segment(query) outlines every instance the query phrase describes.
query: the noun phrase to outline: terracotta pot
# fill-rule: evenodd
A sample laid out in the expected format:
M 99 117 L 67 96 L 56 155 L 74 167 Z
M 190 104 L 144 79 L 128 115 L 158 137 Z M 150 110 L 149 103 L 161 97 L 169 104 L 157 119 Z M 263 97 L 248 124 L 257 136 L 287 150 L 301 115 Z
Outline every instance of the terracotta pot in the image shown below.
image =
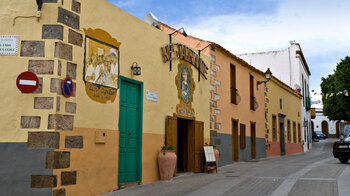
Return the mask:
M 177 157 L 174 151 L 166 150 L 162 150 L 158 155 L 158 162 L 160 177 L 160 179 L 165 181 L 172 180 L 173 178 L 175 168 L 176 164 Z
M 218 168 L 218 163 L 220 155 L 220 154 L 217 148 L 214 148 L 214 152 L 216 161 L 216 165 Z

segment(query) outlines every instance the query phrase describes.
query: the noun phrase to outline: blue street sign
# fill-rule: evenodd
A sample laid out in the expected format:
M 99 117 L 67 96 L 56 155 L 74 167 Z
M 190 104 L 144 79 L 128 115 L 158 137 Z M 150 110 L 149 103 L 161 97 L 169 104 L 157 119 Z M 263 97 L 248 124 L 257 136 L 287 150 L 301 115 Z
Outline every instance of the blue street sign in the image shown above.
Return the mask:
M 62 88 L 62 89 L 64 96 L 68 98 L 68 97 L 72 96 L 73 93 L 73 89 L 74 87 L 72 79 L 69 77 L 68 77 L 63 81 Z

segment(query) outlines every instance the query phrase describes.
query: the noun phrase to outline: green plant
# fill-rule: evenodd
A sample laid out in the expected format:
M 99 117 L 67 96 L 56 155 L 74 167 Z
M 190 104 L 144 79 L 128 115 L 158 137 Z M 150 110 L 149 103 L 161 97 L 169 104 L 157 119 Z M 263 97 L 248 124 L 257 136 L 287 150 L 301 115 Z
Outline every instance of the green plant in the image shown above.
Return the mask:
M 168 150 L 175 151 L 176 149 L 176 147 L 171 145 L 167 146 L 168 145 L 165 145 L 160 148 L 163 150 Z

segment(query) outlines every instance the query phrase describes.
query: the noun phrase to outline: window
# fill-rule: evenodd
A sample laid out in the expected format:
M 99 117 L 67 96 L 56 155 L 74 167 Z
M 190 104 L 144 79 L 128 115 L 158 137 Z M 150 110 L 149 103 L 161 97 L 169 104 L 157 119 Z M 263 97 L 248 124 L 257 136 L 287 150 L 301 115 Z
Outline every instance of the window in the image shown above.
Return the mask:
M 241 149 L 245 149 L 246 147 L 246 129 L 245 124 L 240 124 L 240 147 Z
M 302 82 L 302 87 L 303 101 L 303 107 L 305 104 L 305 97 L 304 84 L 304 77 L 302 74 L 302 79 L 301 84 Z
M 280 99 L 280 108 L 282 111 L 282 99 Z
M 298 140 L 301 145 L 301 136 L 302 138 L 301 133 L 301 128 L 299 122 L 298 125 L 298 136 L 299 134 Z
M 296 124 L 297 123 L 293 122 L 293 140 L 296 144 Z
M 230 87 L 231 87 L 230 89 L 231 103 L 233 104 L 237 104 L 236 93 L 237 93 L 236 84 L 236 71 L 235 66 L 231 64 L 230 67 L 230 81 L 231 79 L 230 84 L 231 82 Z
M 254 102 L 255 102 L 254 91 L 254 76 L 250 75 L 250 109 L 255 111 Z
M 287 135 L 288 141 L 290 144 L 291 140 L 291 124 L 290 120 L 287 120 Z
M 272 115 L 272 137 L 273 141 L 277 141 L 277 119 L 275 115 Z

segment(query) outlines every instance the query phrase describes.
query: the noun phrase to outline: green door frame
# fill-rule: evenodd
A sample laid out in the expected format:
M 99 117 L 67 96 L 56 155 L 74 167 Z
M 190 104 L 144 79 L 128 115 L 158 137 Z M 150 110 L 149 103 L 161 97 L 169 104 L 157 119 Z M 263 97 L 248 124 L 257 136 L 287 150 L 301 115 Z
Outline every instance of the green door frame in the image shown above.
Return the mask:
M 137 172 L 137 178 L 138 182 L 141 182 L 142 180 L 142 137 L 143 129 L 142 131 L 143 119 L 143 82 L 137 81 L 123 76 L 119 76 L 120 80 L 119 84 L 120 84 L 121 87 L 122 82 L 127 82 L 135 84 L 139 86 L 140 86 L 140 97 L 138 105 L 139 103 L 138 120 L 139 118 L 137 137 L 137 151 L 138 155 Z M 119 149 L 118 162 L 118 188 L 120 184 L 120 174 L 119 176 L 120 170 L 120 166 L 119 168 L 120 162 L 120 158 L 119 160 L 120 155 L 120 151 Z M 118 128 L 119 129 L 120 129 L 119 126 L 120 119 L 120 115 L 119 113 Z M 121 107 L 120 102 L 119 100 L 119 108 Z M 119 91 L 119 95 L 120 97 L 120 93 Z

